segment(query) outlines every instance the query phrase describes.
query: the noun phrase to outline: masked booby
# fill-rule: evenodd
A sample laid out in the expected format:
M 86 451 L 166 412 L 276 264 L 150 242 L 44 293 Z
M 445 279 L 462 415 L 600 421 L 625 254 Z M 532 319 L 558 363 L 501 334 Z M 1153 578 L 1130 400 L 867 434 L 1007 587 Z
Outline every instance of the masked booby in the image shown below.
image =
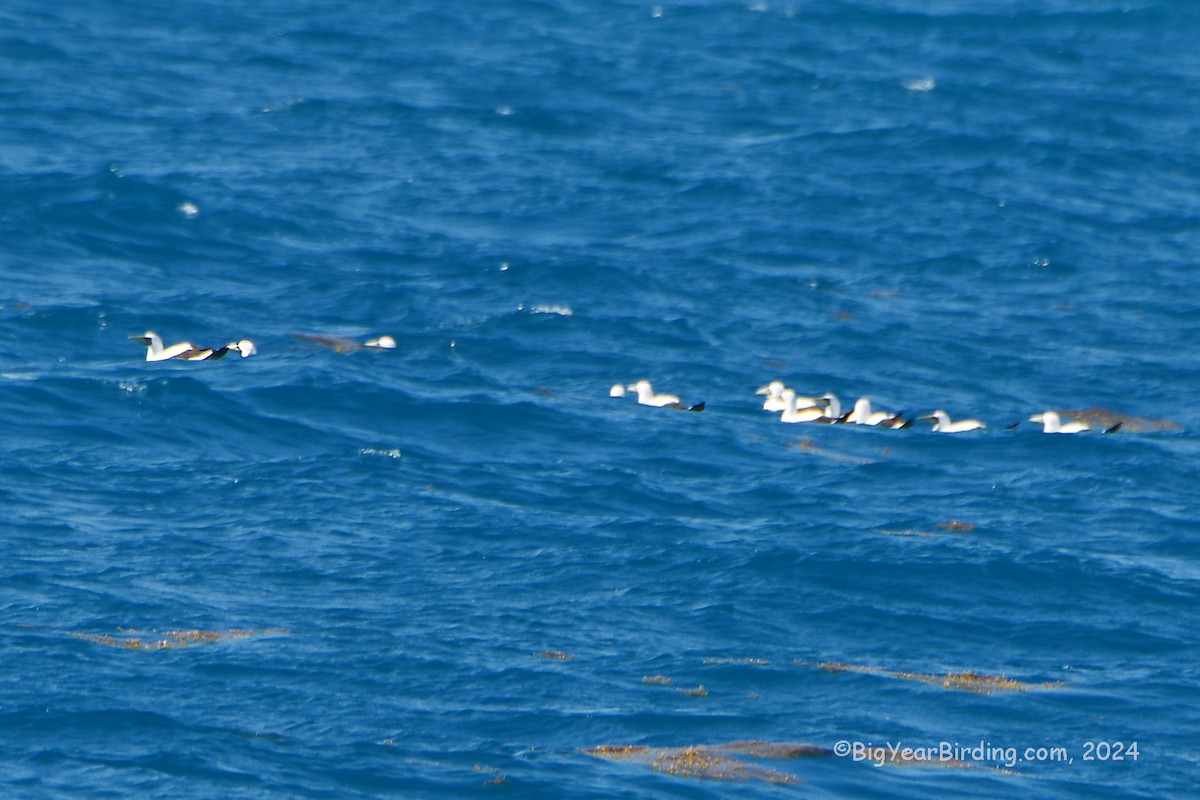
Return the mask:
M 659 407 L 682 405 L 680 399 L 677 395 L 665 393 L 655 393 L 650 380 L 642 379 L 626 388 L 637 392 L 638 404 Z
M 200 348 L 187 341 L 165 346 L 160 336 L 155 331 L 147 331 L 142 335 L 129 336 L 131 340 L 138 341 L 147 346 L 146 361 L 161 361 L 173 359 L 192 361 L 218 360 L 226 355 L 229 350 L 236 350 L 244 358 L 257 352 L 253 342 L 247 339 L 228 343 L 218 348 Z
M 839 398 L 831 392 L 827 392 L 814 399 L 825 402 L 824 417 L 823 421 L 834 422 L 841 420 L 843 416 L 842 408 Z
M 200 352 L 191 342 L 184 341 L 165 347 L 161 338 L 155 331 L 147 331 L 142 335 L 129 336 L 131 340 L 141 342 L 147 349 L 145 361 L 162 361 L 182 356 L 186 354 Z
M 677 395 L 665 393 L 655 393 L 649 380 L 643 379 L 627 387 L 628 390 L 636 391 L 638 404 L 656 407 L 667 407 L 693 411 L 703 411 L 706 403 L 702 402 L 689 406 L 683 404 Z
M 868 397 L 863 396 L 856 400 L 853 410 L 839 420 L 846 423 L 873 426 L 899 427 L 905 421 L 900 414 L 881 410 L 874 410 Z
M 802 407 L 801 402 L 807 401 L 812 398 L 802 398 L 796 395 L 794 389 L 783 389 L 782 396 L 785 403 L 785 407 L 780 416 L 780 421 L 786 423 L 793 423 L 814 422 L 823 420 L 827 411 L 827 407 L 822 407 L 814 402 Z
M 772 380 L 769 383 L 759 387 L 756 391 L 756 395 L 765 395 L 762 408 L 767 411 L 774 412 L 783 411 L 786 407 L 786 402 L 781 395 L 786 387 L 783 381 L 777 380 Z
M 986 424 L 977 419 L 965 419 L 954 422 L 944 410 L 938 409 L 927 415 L 923 415 L 919 419 L 932 420 L 934 424 L 932 428 L 933 432 L 952 433 L 957 433 L 986 428 Z
M 783 396 L 783 392 L 788 388 L 781 380 L 774 380 L 760 387 L 755 392 L 759 395 L 764 395 L 763 410 L 771 412 L 780 412 L 786 409 L 787 403 Z M 796 395 L 797 408 L 802 408 L 817 405 L 817 398 Z
M 1049 410 L 1029 416 L 1029 421 L 1043 424 L 1043 433 L 1052 433 L 1069 434 L 1082 432 L 1090 430 L 1090 426 L 1084 422 L 1074 421 L 1063 422 L 1058 412 Z

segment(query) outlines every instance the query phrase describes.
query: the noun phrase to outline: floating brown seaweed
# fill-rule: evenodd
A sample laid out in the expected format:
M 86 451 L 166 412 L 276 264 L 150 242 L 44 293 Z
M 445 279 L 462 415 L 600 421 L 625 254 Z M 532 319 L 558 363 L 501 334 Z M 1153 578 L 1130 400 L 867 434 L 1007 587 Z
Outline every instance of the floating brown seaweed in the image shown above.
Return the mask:
M 816 755 L 830 755 L 833 751 L 821 747 L 796 743 L 740 741 L 726 744 L 708 745 L 690 745 L 682 747 L 651 747 L 640 745 L 604 745 L 582 751 L 591 755 L 612 760 L 631 761 L 646 764 L 657 771 L 676 776 L 731 781 L 759 780 L 771 783 L 798 783 L 795 776 L 780 771 L 756 766 L 739 758 L 738 753 L 758 758 L 787 759 Z
M 956 532 L 967 532 L 975 530 L 976 524 L 953 519 L 937 523 L 935 527 L 945 530 Z M 903 529 L 879 528 L 876 532 L 887 535 L 914 536 L 927 536 L 934 535 L 935 532 L 927 530 L 908 528 Z
M 808 743 L 743 740 L 719 744 L 676 747 L 651 747 L 643 745 L 605 745 L 585 750 L 587 754 L 612 760 L 643 763 L 658 771 L 677 776 L 732 781 L 760 780 L 773 783 L 799 783 L 794 775 L 748 763 L 742 757 L 776 760 L 788 760 L 839 755 L 838 750 Z M 916 748 L 881 746 L 864 749 L 864 756 L 853 760 L 866 760 L 878 766 L 934 766 L 946 768 L 973 768 L 977 765 L 955 758 L 931 757 L 929 751 Z M 1001 772 L 1011 774 L 1009 770 L 997 768 Z
M 334 334 L 317 334 L 293 333 L 292 338 L 315 343 L 327 347 L 339 353 L 353 352 L 362 349 L 362 345 L 353 339 L 348 337 Z
M 641 754 L 650 752 L 650 748 L 645 745 L 601 745 L 583 751 L 589 754 L 614 760 L 637 760 Z
M 491 773 L 490 777 L 483 781 L 483 785 L 499 785 L 507 783 L 507 777 L 501 773 L 499 769 L 483 764 L 476 764 L 473 771 L 480 772 L 486 772 Z
M 875 459 L 868 458 L 834 451 L 830 451 L 815 444 L 811 438 L 806 437 L 795 441 L 788 441 L 784 444 L 789 447 L 793 447 L 808 453 L 837 462 L 861 465 L 876 463 Z
M 135 650 L 157 650 L 183 648 L 198 644 L 204 644 L 268 634 L 288 633 L 287 629 L 279 628 L 210 630 L 202 629 L 151 631 L 142 634 L 135 629 L 118 628 L 118 635 L 69 632 L 69 636 L 112 647 Z
M 676 689 L 676 691 L 687 696 L 696 697 L 708 697 L 708 690 L 701 684 L 692 688 L 686 688 L 680 687 Z
M 293 333 L 292 338 L 313 343 L 327 347 L 339 353 L 351 353 L 365 348 L 374 349 L 392 349 L 396 347 L 395 339 L 388 335 L 384 335 L 368 339 L 360 343 L 354 339 L 343 335 L 320 333 Z
M 690 746 L 681 748 L 664 748 L 656 754 L 650 764 L 653 769 L 671 775 L 726 780 L 740 780 L 757 779 L 772 783 L 789 783 L 798 781 L 794 776 L 775 770 L 753 767 L 733 756 L 708 748 L 697 746 Z
M 1144 432 L 1154 430 L 1178 430 L 1182 427 L 1179 423 L 1164 419 L 1133 416 L 1099 407 L 1093 407 L 1084 409 L 1061 409 L 1057 411 L 1064 420 L 1068 419 L 1087 423 L 1095 430 L 1106 430 L 1118 425 L 1123 432 Z
M 647 676 L 643 676 L 642 683 L 646 684 L 667 685 L 671 684 L 671 678 L 667 676 L 659 674 L 660 675 Z
M 727 665 L 742 664 L 756 666 L 769 666 L 770 662 L 765 659 L 753 657 L 707 657 L 702 660 L 705 665 Z
M 892 670 L 877 666 L 857 664 L 846 662 L 814 662 L 795 658 L 794 664 L 805 666 L 815 666 L 828 672 L 854 672 L 879 674 L 902 679 L 939 685 L 943 688 L 969 691 L 981 694 L 991 694 L 997 692 L 1018 691 L 1059 688 L 1064 684 L 1060 681 L 1033 683 L 1018 681 L 1005 676 L 967 671 L 943 673 L 930 673 L 911 671 Z
M 792 742 L 780 742 L 753 740 L 742 740 L 722 744 L 721 748 L 759 758 L 782 760 L 813 756 L 826 756 L 835 754 L 832 749 L 821 746 L 804 743 Z
M 573 658 L 574 656 L 559 650 L 544 650 L 535 653 L 535 656 L 539 658 L 563 661 Z

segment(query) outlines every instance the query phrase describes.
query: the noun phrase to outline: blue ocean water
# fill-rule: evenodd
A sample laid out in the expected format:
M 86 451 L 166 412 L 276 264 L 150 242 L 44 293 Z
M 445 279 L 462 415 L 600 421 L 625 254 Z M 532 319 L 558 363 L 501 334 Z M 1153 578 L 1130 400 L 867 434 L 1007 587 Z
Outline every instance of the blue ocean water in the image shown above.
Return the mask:
M 1200 777 L 1198 458 L 1200 183 L 1200 7 L 1154 0 L 677 2 L 534 0 L 475 6 L 425 2 L 99 3 L 63 8 L 16 0 L 0 9 L 0 490 L 0 797 L 610 797 L 1191 798 Z M 769 379 L 917 414 L 939 408 L 989 424 L 969 435 L 778 423 L 753 392 Z M 830 754 L 791 759 L 745 757 L 688 775 L 679 748 L 745 742 L 958 749 L 959 763 L 894 764 Z M 1042 409 L 1096 407 L 1177 426 L 1050 437 L 1023 419 Z M 133 336 L 149 329 L 209 346 L 249 336 L 259 353 L 217 361 L 148 363 Z M 608 397 L 609 385 L 644 378 L 707 409 L 694 415 Z M 396 337 L 396 349 L 337 352 L 292 334 Z M 955 687 L 954 672 L 1009 677 L 1025 691 L 968 692 Z M 1070 761 L 1022 756 L 1055 747 Z

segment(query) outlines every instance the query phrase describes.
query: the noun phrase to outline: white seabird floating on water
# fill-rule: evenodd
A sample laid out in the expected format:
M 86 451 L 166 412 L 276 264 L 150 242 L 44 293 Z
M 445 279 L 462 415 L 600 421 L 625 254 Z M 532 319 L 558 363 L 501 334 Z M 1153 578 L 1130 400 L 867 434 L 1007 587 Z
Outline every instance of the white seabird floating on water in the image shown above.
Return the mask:
M 793 389 L 788 388 L 783 390 L 782 397 L 785 403 L 785 407 L 780 416 L 780 421 L 786 423 L 818 422 L 825 419 L 828 408 L 811 402 L 806 406 L 801 406 L 800 403 L 809 401 L 813 398 L 800 398 Z
M 146 362 L 162 361 L 176 358 L 189 361 L 217 360 L 223 357 L 231 350 L 239 352 L 243 358 L 254 354 L 258 351 L 252 341 L 248 339 L 228 343 L 218 348 L 199 348 L 187 341 L 165 346 L 160 336 L 155 331 L 147 331 L 141 335 L 130 336 L 130 340 L 139 341 L 147 347 Z
M 142 336 L 129 336 L 130 340 L 139 341 L 147 347 L 146 361 L 160 361 L 183 356 L 184 354 L 200 352 L 197 348 L 189 342 L 184 341 L 165 347 L 160 336 L 155 331 L 146 331 Z
M 825 421 L 832 422 L 841 421 L 843 414 L 840 400 L 833 392 L 827 392 L 815 398 L 818 401 L 825 401 L 825 407 L 823 416 Z
M 695 411 L 703 411 L 706 403 L 702 402 L 690 406 L 684 405 L 677 395 L 666 393 L 655 393 L 650 380 L 642 379 L 625 387 L 628 391 L 636 391 L 638 404 L 656 407 L 667 407 Z M 610 390 L 610 396 L 622 396 L 623 393 L 617 393 L 618 385 L 614 385 Z
M 1059 412 L 1050 410 L 1029 416 L 1029 421 L 1043 424 L 1043 433 L 1070 434 L 1083 432 L 1091 430 L 1091 426 L 1086 422 L 1074 420 L 1063 422 Z M 1105 429 L 1103 433 L 1112 433 L 1121 428 L 1122 423 L 1118 423 Z
M 650 380 L 642 379 L 626 388 L 636 391 L 638 404 L 659 407 L 682 405 L 680 399 L 677 395 L 665 393 L 655 393 Z
M 934 432 L 951 433 L 957 433 L 986 428 L 986 424 L 977 419 L 965 419 L 953 422 L 945 410 L 938 409 L 919 418 L 934 421 L 932 429 Z
M 1090 426 L 1085 423 L 1076 421 L 1062 422 L 1060 415 L 1054 411 L 1047 411 L 1029 416 L 1029 421 L 1043 424 L 1043 433 L 1054 433 L 1069 434 L 1082 432 L 1090 430 Z
M 901 414 L 880 410 L 874 410 L 868 397 L 863 396 L 857 399 L 853 410 L 840 420 L 846 423 L 873 426 L 883 426 L 893 428 L 907 427 L 912 424 L 912 420 L 904 420 Z
M 765 411 L 776 412 L 786 409 L 786 402 L 782 395 L 786 387 L 783 381 L 777 380 L 772 380 L 769 383 L 759 387 L 756 391 L 756 395 L 766 395 L 762 406 Z
M 766 412 L 781 412 L 787 408 L 787 401 L 783 393 L 791 389 L 780 380 L 773 380 L 755 390 L 757 395 L 765 395 L 762 407 Z M 797 408 L 802 409 L 818 405 L 818 399 L 813 397 L 795 395 L 796 404 Z

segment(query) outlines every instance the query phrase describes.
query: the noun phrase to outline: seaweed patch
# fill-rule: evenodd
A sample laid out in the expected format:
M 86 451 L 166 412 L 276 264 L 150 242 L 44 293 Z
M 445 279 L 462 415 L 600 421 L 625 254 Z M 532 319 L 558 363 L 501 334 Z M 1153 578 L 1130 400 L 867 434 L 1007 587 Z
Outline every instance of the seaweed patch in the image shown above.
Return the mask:
M 483 764 L 476 764 L 473 769 L 477 772 L 485 772 L 490 773 L 490 777 L 483 781 L 483 785 L 501 785 L 507 783 L 507 776 L 501 773 L 499 769 Z
M 67 632 L 70 636 L 110 647 L 134 650 L 159 650 L 180 648 L 263 635 L 289 633 L 288 629 L 280 628 L 245 629 L 225 629 L 221 630 L 199 629 L 174 630 L 141 632 L 135 629 L 123 629 L 118 629 L 118 635 L 77 632 Z
M 652 747 L 641 745 L 605 745 L 584 750 L 587 754 L 612 760 L 637 762 L 646 764 L 656 771 L 679 777 L 732 781 L 758 780 L 770 783 L 791 784 L 800 782 L 794 775 L 777 770 L 758 766 L 743 760 L 740 756 L 779 760 L 813 756 L 830 756 L 834 752 L 828 748 L 799 743 L 745 740 L 713 745 L 691 745 L 680 747 Z
M 808 436 L 795 441 L 786 441 L 785 446 L 790 447 L 837 462 L 862 465 L 877 463 L 875 459 L 828 450 L 819 446 Z
M 1082 409 L 1061 409 L 1057 410 L 1061 417 L 1086 423 L 1096 429 L 1102 430 L 1120 426 L 1120 430 L 1128 432 L 1144 432 L 1154 430 L 1177 430 L 1183 428 L 1180 424 L 1172 420 L 1134 416 L 1098 407 Z
M 958 532 L 969 532 L 975 530 L 976 526 L 974 523 L 954 519 L 936 523 L 936 527 L 945 531 Z M 909 528 L 900 529 L 896 528 L 877 528 L 876 532 L 887 535 L 910 536 L 928 536 L 935 535 L 935 532 L 928 530 Z
M 933 534 L 929 531 L 916 529 L 895 529 L 881 528 L 875 530 L 879 533 L 887 535 L 908 536 L 929 536 Z
M 803 666 L 815 666 L 827 672 L 854 672 L 878 674 L 901 679 L 938 685 L 943 688 L 969 691 L 980 694 L 1060 688 L 1063 684 L 1062 680 L 1038 683 L 1024 682 L 1001 675 L 964 671 L 941 673 L 893 670 L 877 666 L 857 664 L 846 662 L 815 662 L 796 658 L 793 663 Z
M 813 756 L 826 756 L 835 754 L 833 750 L 826 747 L 804 743 L 751 740 L 742 740 L 722 744 L 721 748 L 758 758 L 782 760 Z
M 736 658 L 730 657 L 707 657 L 702 660 L 705 665 L 741 665 L 764 666 L 769 666 L 770 662 L 766 659 L 753 657 L 740 657 Z

